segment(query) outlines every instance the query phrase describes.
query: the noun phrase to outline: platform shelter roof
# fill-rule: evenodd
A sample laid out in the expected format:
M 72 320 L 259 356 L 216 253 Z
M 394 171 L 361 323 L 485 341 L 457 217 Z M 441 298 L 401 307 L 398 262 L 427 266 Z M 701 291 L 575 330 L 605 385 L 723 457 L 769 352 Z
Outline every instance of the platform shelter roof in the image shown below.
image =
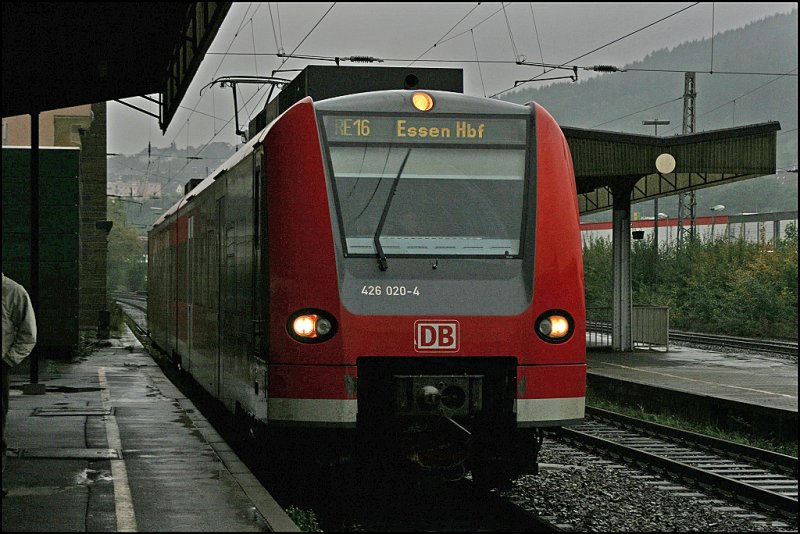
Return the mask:
M 780 125 L 777 121 L 704 132 L 663 137 L 566 127 L 561 127 L 569 144 L 574 164 L 580 215 L 611 209 L 613 205 L 612 191 L 632 187 L 630 201 L 634 203 L 736 181 L 776 173 L 776 140 Z M 670 155 L 675 167 L 671 171 L 668 166 L 659 171 L 655 162 L 660 157 L 669 164 L 670 158 L 664 154 Z

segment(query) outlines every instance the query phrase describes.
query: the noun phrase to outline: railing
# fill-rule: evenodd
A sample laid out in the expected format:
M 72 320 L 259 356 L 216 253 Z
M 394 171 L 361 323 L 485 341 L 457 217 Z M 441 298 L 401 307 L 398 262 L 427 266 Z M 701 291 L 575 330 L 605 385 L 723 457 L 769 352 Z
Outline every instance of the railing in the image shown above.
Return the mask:
M 612 307 L 599 307 L 593 308 L 587 307 L 586 312 L 586 337 L 587 347 L 612 347 L 611 333 L 612 311 Z
M 669 346 L 669 308 L 660 306 L 633 306 L 632 313 L 632 333 L 634 346 L 646 346 L 649 348 L 656 346 L 662 347 L 667 351 Z
M 657 306 L 633 306 L 631 319 L 632 339 L 634 347 L 645 347 L 649 348 L 662 347 L 667 351 L 669 346 L 669 308 Z M 586 313 L 587 347 L 612 347 L 612 342 L 611 326 L 612 322 L 612 307 L 598 307 L 596 308 L 587 308 Z

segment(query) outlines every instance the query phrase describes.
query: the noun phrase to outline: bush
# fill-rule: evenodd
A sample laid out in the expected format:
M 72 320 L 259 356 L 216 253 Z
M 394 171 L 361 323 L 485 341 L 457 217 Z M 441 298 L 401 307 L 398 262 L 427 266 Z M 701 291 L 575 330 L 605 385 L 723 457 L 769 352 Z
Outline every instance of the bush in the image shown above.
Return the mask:
M 797 338 L 797 232 L 794 224 L 787 226 L 785 239 L 776 247 L 763 243 L 749 243 L 741 240 L 722 238 L 690 241 L 680 248 L 675 245 L 662 246 L 656 258 L 652 240 L 634 242 L 631 252 L 631 280 L 633 303 L 641 305 L 668 306 L 670 310 L 670 326 L 677 329 L 751 337 L 778 338 Z M 591 239 L 584 242 L 584 263 L 587 307 L 609 306 L 612 294 L 612 249 L 610 241 L 603 239 Z

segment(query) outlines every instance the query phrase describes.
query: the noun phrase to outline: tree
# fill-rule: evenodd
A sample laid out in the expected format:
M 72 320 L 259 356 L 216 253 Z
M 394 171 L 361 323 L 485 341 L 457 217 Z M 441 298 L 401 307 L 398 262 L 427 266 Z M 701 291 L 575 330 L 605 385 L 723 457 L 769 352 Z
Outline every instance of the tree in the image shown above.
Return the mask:
M 108 238 L 108 253 L 107 257 L 108 269 L 107 283 L 110 291 L 136 291 L 145 289 L 147 263 L 144 242 L 140 240 L 137 231 L 127 225 L 127 217 L 125 209 L 125 203 L 124 199 L 108 198 L 108 218 L 114 222 Z
M 721 238 L 692 241 L 679 248 L 674 245 L 661 246 L 657 272 L 653 268 L 652 242 L 634 243 L 631 252 L 631 284 L 633 303 L 641 305 L 666 306 L 670 308 L 670 327 L 682 330 L 766 338 L 797 338 L 798 266 L 796 225 L 790 223 L 778 248 L 768 243 Z M 583 250 L 587 309 L 609 306 L 611 295 L 611 242 L 602 238 L 585 240 Z

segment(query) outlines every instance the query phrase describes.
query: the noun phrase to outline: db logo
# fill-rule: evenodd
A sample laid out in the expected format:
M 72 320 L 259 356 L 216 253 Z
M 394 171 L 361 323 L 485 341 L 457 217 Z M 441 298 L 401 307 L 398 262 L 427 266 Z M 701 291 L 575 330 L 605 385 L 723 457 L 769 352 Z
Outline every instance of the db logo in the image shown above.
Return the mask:
M 452 320 L 448 321 L 415 321 L 415 336 L 414 345 L 416 351 L 446 351 L 455 352 L 459 350 L 458 339 L 458 335 L 459 325 L 458 321 Z

